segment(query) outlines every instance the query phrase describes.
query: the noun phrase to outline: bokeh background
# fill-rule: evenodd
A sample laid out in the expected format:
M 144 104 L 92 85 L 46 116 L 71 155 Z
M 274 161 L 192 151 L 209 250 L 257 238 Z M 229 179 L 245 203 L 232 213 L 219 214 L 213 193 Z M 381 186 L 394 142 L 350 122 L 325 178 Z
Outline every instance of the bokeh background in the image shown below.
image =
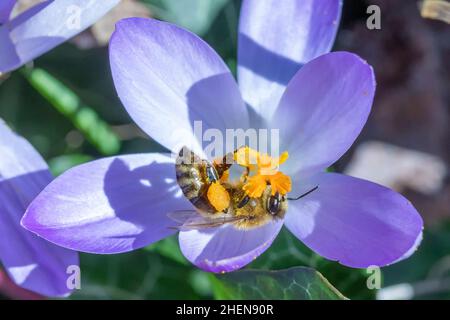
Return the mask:
M 379 0 L 345 0 L 342 20 L 334 49 L 352 51 L 360 55 L 374 67 L 378 84 L 374 106 L 368 123 L 355 145 L 332 169 L 384 184 L 404 194 L 420 212 L 425 222 L 424 239 L 418 250 L 410 259 L 382 269 L 382 290 L 369 290 L 366 284 L 369 274 L 364 270 L 346 268 L 317 256 L 284 229 L 272 247 L 247 268 L 273 270 L 284 269 L 295 266 L 307 266 L 317 269 L 344 295 L 352 299 L 450 299 L 450 181 L 448 171 L 450 160 L 449 97 L 450 59 L 450 26 L 444 22 L 422 18 L 419 3 L 413 0 L 403 1 Z M 216 49 L 234 72 L 236 68 L 236 47 L 240 0 L 123 0 L 120 6 L 86 32 L 38 59 L 33 64 L 12 73 L 0 82 L 0 116 L 15 130 L 30 141 L 48 162 L 55 176 L 77 164 L 109 155 L 163 150 L 161 146 L 144 135 L 133 123 L 117 98 L 109 69 L 107 42 L 117 20 L 129 16 L 149 16 L 173 22 L 197 33 Z M 199 299 L 224 297 L 218 278 L 194 268 L 179 252 L 176 236 L 141 250 L 126 254 L 108 256 L 81 254 L 82 289 L 76 292 L 70 299 Z M 366 26 L 367 8 L 371 3 L 381 7 L 381 30 L 368 30 Z M 36 0 L 19 0 L 21 6 L 32 5 Z

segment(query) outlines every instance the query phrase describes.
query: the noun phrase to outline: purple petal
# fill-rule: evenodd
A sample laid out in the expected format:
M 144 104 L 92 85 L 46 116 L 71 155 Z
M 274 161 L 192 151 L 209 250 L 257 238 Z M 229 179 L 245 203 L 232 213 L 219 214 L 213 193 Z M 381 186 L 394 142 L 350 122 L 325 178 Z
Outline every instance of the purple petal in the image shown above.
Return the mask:
M 12 20 L 0 28 L 0 72 L 6 72 L 11 71 L 47 52 L 81 32 L 93 24 L 117 4 L 120 0 L 104 0 L 100 1 L 84 0 L 59 0 L 57 1 L 46 1 L 38 4 Z M 12 46 L 15 50 L 10 50 Z M 9 48 L 5 51 L 3 48 Z
M 242 5 L 239 34 L 238 71 L 239 84 L 246 102 L 267 119 L 271 118 L 288 83 L 293 76 L 304 64 L 322 54 L 329 52 L 334 41 L 340 19 L 341 5 L 341 0 L 282 0 L 245 0 Z
M 45 162 L 31 145 L 25 140 L 12 133 L 8 127 L 0 120 L 0 232 L 2 239 L 0 243 L 0 262 L 5 268 L 12 280 L 22 287 L 47 296 L 61 296 L 69 294 L 71 290 L 68 289 L 66 284 L 68 276 L 66 272 L 67 268 L 72 265 L 78 265 L 78 257 L 77 253 L 56 246 L 32 234 L 21 227 L 20 220 L 30 202 L 52 179 Z
M 374 183 L 343 175 L 330 173 L 321 173 L 304 182 L 296 193 L 314 186 L 319 185 L 318 189 L 301 200 L 289 202 L 290 207 L 286 219 L 286 225 L 290 231 L 314 251 L 328 259 L 335 260 L 348 267 L 364 268 L 372 265 L 381 266 L 387 265 L 407 257 L 418 248 L 422 234 L 423 224 L 422 219 L 410 202 L 398 193 Z
M 171 24 L 151 19 L 131 18 L 120 21 L 116 26 L 116 30 L 110 42 L 110 55 L 111 67 L 115 85 L 122 102 L 133 119 L 144 131 L 157 141 L 174 152 L 178 152 L 184 144 L 199 153 L 197 141 L 193 135 L 193 122 L 197 120 L 203 121 L 203 129 L 215 128 L 223 131 L 227 128 L 245 128 L 248 124 L 248 116 L 238 88 L 228 68 L 211 47 L 195 35 Z
M 30 205 L 22 221 L 23 225 L 29 230 L 58 245 L 79 251 L 94 253 L 117 253 L 130 251 L 153 243 L 175 232 L 171 228 L 176 224 L 167 217 L 167 213 L 191 207 L 190 203 L 184 198 L 176 182 L 174 162 L 170 157 L 160 154 L 142 154 L 107 158 L 87 163 L 71 169 L 54 180 Z
M 180 248 L 185 257 L 198 267 L 206 271 L 218 273 L 234 271 L 246 265 L 255 259 L 270 246 L 282 227 L 283 223 L 280 219 L 280 221 L 269 223 L 262 227 L 250 230 L 239 230 L 231 225 L 225 225 L 219 228 L 199 230 L 183 231 L 179 233 Z
M 11 12 L 16 2 L 16 0 L 2 0 L 0 3 L 0 25 L 6 23 L 9 19 Z
M 322 56 L 308 63 L 294 76 L 282 98 L 279 108 L 272 120 L 271 126 L 280 130 L 281 151 L 288 150 L 290 157 L 287 163 L 289 173 L 297 172 L 304 175 L 317 172 L 326 169 L 342 156 L 351 146 L 361 131 L 369 115 L 376 87 L 373 69 L 364 61 L 356 55 L 345 52 L 334 52 Z

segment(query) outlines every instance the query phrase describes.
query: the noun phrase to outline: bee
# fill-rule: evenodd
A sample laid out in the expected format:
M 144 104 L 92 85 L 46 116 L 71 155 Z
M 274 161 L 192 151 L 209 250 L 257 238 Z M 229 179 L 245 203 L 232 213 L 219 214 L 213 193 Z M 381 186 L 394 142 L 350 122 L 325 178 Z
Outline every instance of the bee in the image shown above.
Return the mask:
M 176 165 L 176 173 L 177 181 L 184 195 L 194 206 L 196 210 L 186 210 L 176 211 L 168 214 L 169 217 L 180 224 L 177 229 L 184 230 L 201 229 L 219 227 L 225 224 L 231 224 L 238 229 L 248 230 L 261 226 L 274 220 L 283 219 L 288 207 L 288 200 L 297 200 L 307 195 L 317 189 L 317 187 L 294 199 L 276 193 L 272 195 L 271 185 L 267 185 L 261 196 L 257 198 L 250 198 L 243 189 L 245 178 L 235 182 L 223 181 L 222 177 L 233 164 L 228 161 L 231 155 L 227 155 L 219 162 L 210 162 L 201 158 L 185 147 L 178 154 Z M 220 184 L 229 198 L 229 203 L 223 210 L 218 211 L 208 198 L 208 191 L 214 184 Z
M 231 166 L 224 161 L 211 163 L 210 161 L 202 159 L 186 147 L 183 147 L 177 156 L 175 167 L 177 182 L 186 198 L 194 205 L 198 211 L 204 215 L 217 213 L 217 210 L 209 200 L 207 196 L 207 192 L 213 183 L 219 183 L 219 182 L 223 175 Z

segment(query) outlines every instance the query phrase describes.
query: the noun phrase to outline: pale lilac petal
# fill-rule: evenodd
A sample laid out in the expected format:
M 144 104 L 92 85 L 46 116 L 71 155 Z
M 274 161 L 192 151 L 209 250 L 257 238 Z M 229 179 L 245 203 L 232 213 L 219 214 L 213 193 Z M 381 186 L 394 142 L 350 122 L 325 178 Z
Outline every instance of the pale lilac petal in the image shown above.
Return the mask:
M 182 231 L 179 235 L 180 248 L 186 258 L 198 267 L 206 271 L 218 273 L 234 271 L 243 267 L 255 259 L 270 246 L 282 227 L 284 221 L 278 221 L 269 223 L 259 228 L 250 230 L 239 230 L 231 225 L 225 225 L 218 228 L 198 230 Z
M 81 32 L 93 24 L 103 16 L 119 2 L 119 0 L 104 0 L 100 1 L 84 0 L 59 0 L 55 1 L 46 1 L 39 4 L 26 11 L 1 27 L 0 28 L 0 72 L 7 72 L 15 69 L 47 52 Z M 10 51 L 12 46 L 15 51 Z M 2 48 L 9 48 L 7 51 Z
M 151 19 L 139 18 L 131 18 L 120 21 L 116 26 L 116 30 L 110 42 L 110 58 L 113 77 L 117 92 L 128 112 L 137 124 L 149 135 L 167 148 L 177 153 L 185 145 L 199 153 L 197 142 L 193 134 L 193 125 L 196 120 L 203 121 L 203 131 L 209 128 L 215 128 L 225 132 L 225 128 L 245 128 L 248 124 L 248 115 L 236 83 L 227 66 L 209 45 L 195 35 L 172 24 Z
M 296 172 L 301 175 L 305 175 L 326 169 L 341 157 L 350 147 L 360 133 L 365 124 L 371 109 L 376 87 L 373 69 L 364 61 L 356 55 L 345 52 L 334 52 L 319 57 L 305 65 L 294 77 L 283 96 L 278 110 L 272 120 L 271 127 L 280 130 L 280 137 L 281 151 L 287 150 L 290 156 L 286 171 L 292 174 Z
M 242 4 L 239 35 L 238 70 L 239 84 L 243 94 L 244 100 L 266 119 L 270 119 L 276 109 L 287 84 L 294 75 L 304 64 L 320 55 L 330 51 L 338 28 L 342 3 L 341 0 L 263 0 L 245 0 Z
M 8 21 L 12 10 L 16 2 L 16 0 L 2 0 L 0 3 L 0 26 Z
M 349 267 L 364 268 L 372 265 L 385 266 L 407 257 L 413 253 L 420 243 L 423 225 L 422 219 L 411 203 L 401 195 L 389 189 L 367 181 L 343 175 L 331 173 L 321 173 L 300 184 L 296 184 L 295 194 L 300 193 L 315 185 L 319 186 L 318 190 L 299 200 L 289 202 L 289 209 L 286 219 L 286 225 L 290 231 L 309 247 L 320 255 L 331 260 L 336 260 Z
M 174 233 L 173 225 L 177 225 L 167 217 L 167 213 L 192 207 L 184 197 L 176 182 L 174 160 L 164 154 L 137 154 L 107 158 L 84 164 L 69 170 L 54 180 L 30 205 L 22 221 L 23 225 L 29 230 L 58 245 L 79 251 L 94 253 L 117 253 L 130 251 L 153 243 Z
M 25 140 L 12 133 L 8 127 L 0 119 L 0 233 L 2 241 L 0 241 L 0 262 L 5 268 L 12 280 L 22 287 L 47 296 L 63 296 L 71 292 L 66 284 L 68 276 L 66 271 L 69 266 L 78 266 L 78 257 L 77 253 L 56 246 L 36 236 L 21 227 L 20 220 L 30 202 L 52 179 L 45 162 L 31 145 Z

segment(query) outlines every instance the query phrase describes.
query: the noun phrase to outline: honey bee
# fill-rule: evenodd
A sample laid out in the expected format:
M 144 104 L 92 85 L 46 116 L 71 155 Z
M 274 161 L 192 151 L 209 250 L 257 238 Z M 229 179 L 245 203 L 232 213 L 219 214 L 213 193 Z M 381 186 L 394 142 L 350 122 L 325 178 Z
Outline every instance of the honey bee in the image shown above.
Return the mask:
M 298 200 L 315 190 L 316 188 L 295 199 L 291 199 L 278 193 L 272 194 L 271 186 L 267 185 L 262 195 L 257 198 L 250 198 L 243 189 L 245 178 L 235 182 L 231 182 L 221 179 L 231 166 L 229 153 L 219 162 L 210 162 L 201 158 L 185 147 L 179 153 L 175 166 L 177 181 L 184 195 L 194 206 L 197 210 L 185 210 L 169 213 L 169 217 L 181 225 L 176 228 L 182 230 L 212 228 L 227 224 L 231 224 L 238 229 L 252 229 L 263 225 L 271 221 L 284 218 L 288 205 L 288 200 Z M 218 211 L 208 197 L 208 190 L 214 184 L 220 184 L 229 199 L 228 205 L 222 210 Z

